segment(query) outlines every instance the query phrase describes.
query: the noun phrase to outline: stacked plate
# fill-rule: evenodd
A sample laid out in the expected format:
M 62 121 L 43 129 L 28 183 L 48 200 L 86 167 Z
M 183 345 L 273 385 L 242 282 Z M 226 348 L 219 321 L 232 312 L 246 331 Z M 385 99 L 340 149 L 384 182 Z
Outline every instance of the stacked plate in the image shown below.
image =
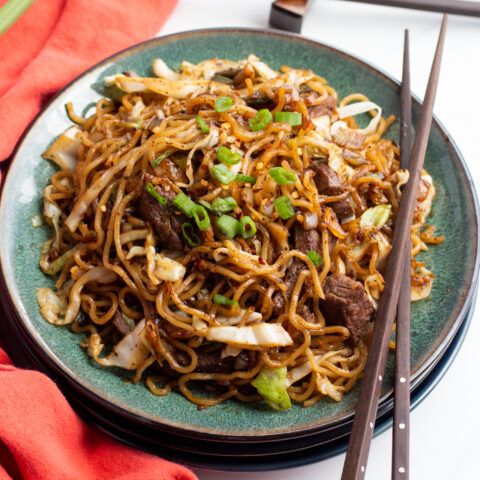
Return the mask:
M 2 299 L 4 309 L 3 328 L 10 328 L 12 344 L 17 343 L 17 354 L 30 365 L 44 371 L 55 379 L 80 414 L 120 440 L 175 460 L 214 468 L 248 470 L 295 466 L 324 458 L 345 449 L 358 395 L 358 386 L 339 403 L 326 399 L 307 409 L 297 405 L 282 413 L 273 412 L 261 403 L 243 404 L 233 400 L 201 411 L 175 391 L 162 398 L 152 395 L 143 384 L 123 383 L 124 371 L 103 368 L 91 362 L 79 345 L 82 338 L 64 327 L 56 327 L 45 322 L 39 313 L 35 296 L 36 287 L 53 285 L 37 268 L 40 246 L 49 234 L 46 228 L 32 228 L 31 217 L 41 212 L 43 190 L 55 169 L 40 157 L 53 138 L 69 126 L 63 105 L 71 101 L 78 112 L 105 94 L 102 80 L 107 75 L 131 69 L 148 77 L 154 58 L 161 57 L 175 69 L 183 59 L 194 62 L 213 57 L 237 59 L 254 53 L 277 70 L 282 64 L 311 69 L 328 79 L 341 96 L 360 91 L 383 108 L 385 116 L 399 113 L 398 83 L 373 67 L 333 48 L 286 34 L 246 30 L 206 30 L 179 34 L 150 41 L 122 52 L 101 63 L 79 77 L 55 97 L 35 120 L 20 143 L 5 181 L 0 208 Z M 440 379 L 460 346 L 470 321 L 478 274 L 478 205 L 469 174 L 453 142 L 436 119 L 433 123 L 425 166 L 433 178 L 437 190 L 433 217 L 429 220 L 446 239 L 442 244 L 422 253 L 422 259 L 437 276 L 429 300 L 414 303 L 412 311 L 412 405 L 418 404 Z M 389 426 L 392 414 L 393 358 L 392 354 L 388 362 L 377 418 L 377 432 Z M 392 139 L 398 138 L 398 123 L 388 131 Z M 414 118 L 418 117 L 419 101 L 414 101 Z

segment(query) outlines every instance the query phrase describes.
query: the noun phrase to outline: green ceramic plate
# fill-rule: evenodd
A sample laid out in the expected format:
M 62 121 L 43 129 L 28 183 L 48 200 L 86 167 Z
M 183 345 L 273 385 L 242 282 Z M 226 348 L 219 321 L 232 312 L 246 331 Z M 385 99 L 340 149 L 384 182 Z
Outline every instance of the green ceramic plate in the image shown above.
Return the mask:
M 253 53 L 276 69 L 285 64 L 299 68 L 310 68 L 327 79 L 337 90 L 340 96 L 362 91 L 373 101 L 383 107 L 385 116 L 399 113 L 399 84 L 373 67 L 336 49 L 295 36 L 269 32 L 234 29 L 195 31 L 153 40 L 126 50 L 102 62 L 80 76 L 57 95 L 34 121 L 19 145 L 5 182 L 0 209 L 1 269 L 11 302 L 27 339 L 56 370 L 84 393 L 118 413 L 136 421 L 183 434 L 236 441 L 247 437 L 254 441 L 285 438 L 321 431 L 352 417 L 358 393 L 358 387 L 338 403 L 327 399 L 310 408 L 295 406 L 281 414 L 270 411 L 263 403 L 243 404 L 233 401 L 201 411 L 176 392 L 164 397 L 155 397 L 141 384 L 133 385 L 122 382 L 122 372 L 103 368 L 93 364 L 78 345 L 82 339 L 67 328 L 51 326 L 40 316 L 35 296 L 37 286 L 53 286 L 53 281 L 42 274 L 38 267 L 39 248 L 49 234 L 46 228 L 32 228 L 31 217 L 42 210 L 42 192 L 54 170 L 52 165 L 39 156 L 54 138 L 70 125 L 63 105 L 71 101 L 78 112 L 103 95 L 103 77 L 132 68 L 141 75 L 152 75 L 152 60 L 161 56 L 172 68 L 178 68 L 182 60 L 197 62 L 214 56 L 236 60 Z M 439 122 L 434 120 L 427 152 L 426 167 L 434 179 L 437 190 L 431 221 L 447 239 L 421 256 L 437 276 L 430 299 L 413 305 L 412 346 L 412 372 L 414 381 L 426 375 L 443 353 L 457 330 L 469 306 L 477 276 L 478 250 L 477 203 L 470 177 L 456 147 Z M 393 380 L 393 362 L 389 357 L 381 404 L 387 403 Z M 389 129 L 389 137 L 398 139 L 398 121 Z M 414 101 L 414 119 L 418 118 L 419 103 Z

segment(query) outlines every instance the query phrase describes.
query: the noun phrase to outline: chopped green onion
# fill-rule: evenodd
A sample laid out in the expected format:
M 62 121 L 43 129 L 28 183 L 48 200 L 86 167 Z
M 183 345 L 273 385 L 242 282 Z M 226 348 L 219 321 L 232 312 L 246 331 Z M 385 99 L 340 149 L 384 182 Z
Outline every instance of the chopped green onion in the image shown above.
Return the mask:
M 251 383 L 267 403 L 269 405 L 274 409 L 278 411 L 286 410 L 291 407 L 291 401 L 286 388 L 287 376 L 287 367 L 274 368 L 267 366 L 265 366 Z
M 191 219 L 193 215 L 193 211 L 196 206 L 196 205 L 187 195 L 182 192 L 180 192 L 175 198 L 173 201 L 174 205 L 181 211 Z
M 313 250 L 309 250 L 307 254 L 310 259 L 315 266 L 317 267 L 321 265 L 323 261 L 323 260 L 322 256 L 317 253 L 317 252 Z
M 282 112 L 276 112 L 275 115 L 275 122 L 284 122 L 289 124 L 292 126 L 298 126 L 302 124 L 302 114 L 297 112 L 286 112 L 280 111 Z
M 241 236 L 245 239 L 251 238 L 252 237 L 256 234 L 257 230 L 255 223 L 253 221 L 250 216 L 245 216 L 240 219 L 240 230 Z
M 200 245 L 201 241 L 200 237 L 197 235 L 192 224 L 187 222 L 184 222 L 181 227 L 182 233 L 187 242 L 191 247 L 195 247 L 199 245 Z
M 220 113 L 225 112 L 229 110 L 233 104 L 233 101 L 231 97 L 218 97 L 215 103 L 214 111 Z
M 214 294 L 214 303 L 226 305 L 238 306 L 238 302 L 231 299 L 220 294 Z
M 124 125 L 125 127 L 138 129 L 142 129 L 144 125 L 144 123 L 142 119 L 139 120 L 135 122 L 125 122 Z
M 195 220 L 198 227 L 201 231 L 205 231 L 210 225 L 210 219 L 208 215 L 207 211 L 204 206 L 198 205 L 196 205 L 193 209 L 192 211 L 193 217 Z
M 265 129 L 268 124 L 272 122 L 272 116 L 271 112 L 267 109 L 263 109 L 258 111 L 254 119 L 249 120 L 250 129 L 255 132 Z
M 149 194 L 158 201 L 161 205 L 166 206 L 168 201 L 166 200 L 168 199 L 162 196 L 157 193 L 154 186 L 150 183 L 148 183 L 146 189 Z
M 169 150 L 165 151 L 160 157 L 156 158 L 155 160 L 151 162 L 152 167 L 156 167 L 167 157 L 171 154 L 171 151 Z
M 278 212 L 281 218 L 285 220 L 291 218 L 295 213 L 289 197 L 285 196 L 281 196 L 274 200 L 274 207 Z
M 237 174 L 236 179 L 237 181 L 245 183 L 255 184 L 256 180 L 256 177 L 246 175 L 242 174 Z
M 198 124 L 201 131 L 206 134 L 207 133 L 209 133 L 209 128 L 207 124 L 204 119 L 200 116 L 197 116 L 196 118 L 197 124 Z
M 241 154 L 237 152 L 236 153 L 232 152 L 228 147 L 222 146 L 217 149 L 217 153 L 216 153 L 218 160 L 219 160 L 223 163 L 230 165 L 234 165 L 239 163 L 242 159 L 242 158 Z
M 215 75 L 212 79 L 212 81 L 216 81 L 221 83 L 230 84 L 234 84 L 233 79 L 230 78 L 222 75 Z
M 223 213 L 228 212 L 232 210 L 237 206 L 237 202 L 231 197 L 228 197 L 224 198 L 220 198 L 214 201 L 212 205 L 212 208 L 215 213 Z
M 387 221 L 390 215 L 391 211 L 391 204 L 384 204 L 373 207 L 366 210 L 361 216 L 360 221 L 360 225 L 362 228 L 369 227 L 375 227 L 379 229 L 383 227 Z
M 212 212 L 210 213 L 215 213 L 213 209 L 211 204 L 208 202 L 204 200 L 199 200 L 199 204 L 205 207 L 207 211 Z
M 230 238 L 234 238 L 238 234 L 240 230 L 240 222 L 232 216 L 225 215 L 221 215 L 217 221 L 217 226 L 223 234 Z
M 235 173 L 230 170 L 225 164 L 219 164 L 211 169 L 213 176 L 221 183 L 227 185 L 231 183 L 235 180 Z
M 294 173 L 289 171 L 282 167 L 273 167 L 275 168 L 270 168 L 268 172 L 270 176 L 274 179 L 277 184 L 281 185 L 288 184 L 292 184 L 296 182 L 297 178 Z

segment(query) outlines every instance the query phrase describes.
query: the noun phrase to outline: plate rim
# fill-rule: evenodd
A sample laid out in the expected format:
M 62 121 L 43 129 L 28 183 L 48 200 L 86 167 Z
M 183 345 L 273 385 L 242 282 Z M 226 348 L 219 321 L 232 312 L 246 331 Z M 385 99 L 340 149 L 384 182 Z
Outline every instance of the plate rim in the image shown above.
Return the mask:
M 64 365 L 42 340 L 36 340 L 35 329 L 31 329 L 28 320 L 22 318 L 21 311 L 10 292 L 3 259 L 3 248 L 0 246 L 0 273 L 7 298 L 24 333 L 36 350 L 47 356 L 49 361 L 80 391 L 86 392 L 109 408 L 142 423 L 153 425 L 160 429 L 174 432 L 189 436 L 199 436 L 228 441 L 238 441 L 241 437 L 247 441 L 253 437 L 263 440 L 307 435 L 348 420 L 353 417 L 354 411 L 321 424 L 310 425 L 292 430 L 284 429 L 269 433 L 253 432 L 236 434 L 232 432 L 214 432 L 196 427 L 190 428 L 171 422 L 167 422 L 156 416 L 135 411 L 129 407 L 103 397 L 103 392 L 90 385 Z M 194 37 L 200 35 L 225 34 L 231 33 L 269 36 L 298 41 L 328 50 L 363 66 L 381 76 L 395 87 L 400 88 L 400 82 L 392 75 L 363 58 L 328 44 L 295 34 L 273 30 L 235 27 L 227 28 L 216 28 L 196 29 L 160 36 L 128 47 L 100 61 L 71 80 L 48 101 L 33 119 L 22 135 L 15 147 L 1 186 L 0 209 L 0 226 L 4 225 L 5 209 L 4 194 L 11 169 L 24 142 L 39 119 L 60 96 L 73 86 L 76 82 L 103 65 L 120 58 L 127 53 L 135 53 L 153 45 L 170 41 L 175 38 Z M 463 299 L 450 328 L 443 336 L 439 338 L 431 353 L 417 370 L 424 371 L 432 366 L 438 356 L 448 347 L 458 330 L 471 302 L 478 281 L 480 260 L 479 253 L 480 244 L 479 227 L 480 209 L 476 189 L 470 172 L 461 152 L 451 135 L 435 115 L 432 120 L 458 160 L 461 167 L 461 175 L 465 177 L 474 212 L 475 260 L 472 264 L 469 288 L 463 294 Z M 420 107 L 422 101 L 415 95 L 411 95 L 413 103 Z M 379 401 L 379 405 L 385 402 L 391 393 L 389 390 Z M 18 298 L 19 304 L 23 303 Z

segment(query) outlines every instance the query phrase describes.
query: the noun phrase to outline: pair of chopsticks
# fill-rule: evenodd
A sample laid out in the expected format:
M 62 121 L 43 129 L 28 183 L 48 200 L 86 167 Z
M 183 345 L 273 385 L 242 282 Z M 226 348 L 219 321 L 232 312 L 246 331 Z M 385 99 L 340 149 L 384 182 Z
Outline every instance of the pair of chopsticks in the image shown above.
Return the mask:
M 453 0 L 349 0 L 355 2 L 381 5 L 419 10 L 445 13 L 449 14 L 480 17 L 480 3 L 476 2 L 459 0 L 451 1 Z M 270 21 L 270 26 L 280 29 L 300 33 L 304 16 L 306 15 L 309 6 L 313 0 L 275 0 L 271 6 Z
M 396 311 L 398 312 L 397 323 L 395 401 L 393 433 L 393 446 L 392 479 L 408 479 L 409 475 L 408 454 L 409 450 L 409 416 L 410 400 L 409 393 L 410 371 L 410 246 L 411 226 L 418 193 L 419 184 L 432 121 L 433 107 L 438 82 L 448 15 L 444 15 L 430 75 L 412 149 L 409 156 L 411 136 L 411 107 L 409 74 L 408 33 L 405 38 L 404 69 L 401 93 L 402 97 L 401 104 L 402 115 L 401 124 L 402 168 L 408 163 L 409 179 L 403 190 L 393 235 L 392 248 L 388 260 L 385 276 L 385 286 L 380 299 L 363 377 L 354 421 L 342 474 L 342 480 L 358 480 L 364 478 L 370 445 L 372 438 L 378 404 L 388 352 L 388 346 Z

